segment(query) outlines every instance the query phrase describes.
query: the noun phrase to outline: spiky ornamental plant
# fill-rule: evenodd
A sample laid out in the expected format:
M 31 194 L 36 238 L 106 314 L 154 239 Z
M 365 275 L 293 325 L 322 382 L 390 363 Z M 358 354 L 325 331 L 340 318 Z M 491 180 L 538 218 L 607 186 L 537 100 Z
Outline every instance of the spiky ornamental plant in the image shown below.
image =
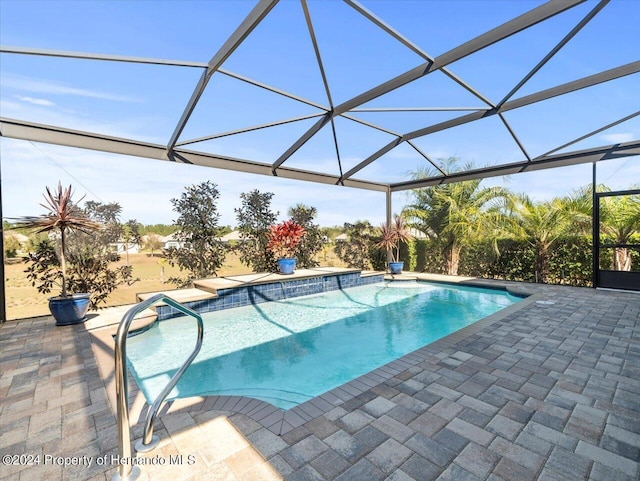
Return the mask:
M 401 216 L 397 215 L 391 224 L 382 223 L 380 229 L 381 233 L 381 237 L 375 246 L 385 250 L 390 251 L 392 262 L 399 262 L 399 252 L 400 244 L 410 241 L 414 237 L 412 237 Z
M 80 231 L 86 233 L 94 232 L 101 229 L 102 225 L 87 217 L 72 199 L 73 194 L 71 185 L 64 190 L 59 182 L 57 189 L 52 192 L 47 186 L 44 196 L 45 203 L 39 204 L 49 212 L 40 216 L 26 216 L 18 219 L 13 228 L 26 230 L 35 233 L 56 232 L 60 234 L 61 247 L 60 252 L 60 263 L 61 273 L 60 277 L 61 289 L 61 297 L 68 297 L 67 288 L 66 243 L 67 231 Z

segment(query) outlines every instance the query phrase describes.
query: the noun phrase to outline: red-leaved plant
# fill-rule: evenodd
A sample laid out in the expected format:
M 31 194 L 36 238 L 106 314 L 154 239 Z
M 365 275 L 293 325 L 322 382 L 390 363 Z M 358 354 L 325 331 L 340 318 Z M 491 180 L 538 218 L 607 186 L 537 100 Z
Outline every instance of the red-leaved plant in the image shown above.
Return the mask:
M 305 229 L 291 219 L 269 227 L 267 248 L 278 258 L 291 258 L 295 256 L 295 249 L 302 239 L 305 233 Z

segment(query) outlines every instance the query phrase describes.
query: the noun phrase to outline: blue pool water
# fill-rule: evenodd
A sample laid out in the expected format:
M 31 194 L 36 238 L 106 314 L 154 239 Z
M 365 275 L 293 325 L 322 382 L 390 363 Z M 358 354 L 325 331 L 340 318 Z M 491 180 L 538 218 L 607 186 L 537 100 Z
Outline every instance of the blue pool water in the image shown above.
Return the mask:
M 284 409 L 289 409 L 481 319 L 522 299 L 504 291 L 414 282 L 391 282 L 364 286 L 202 314 L 205 327 L 203 345 L 199 354 L 168 398 L 204 395 L 242 395 L 264 400 Z M 128 339 L 127 350 L 129 366 L 147 400 L 152 402 L 196 345 L 196 323 L 193 318 L 179 317 L 159 322 L 146 332 Z

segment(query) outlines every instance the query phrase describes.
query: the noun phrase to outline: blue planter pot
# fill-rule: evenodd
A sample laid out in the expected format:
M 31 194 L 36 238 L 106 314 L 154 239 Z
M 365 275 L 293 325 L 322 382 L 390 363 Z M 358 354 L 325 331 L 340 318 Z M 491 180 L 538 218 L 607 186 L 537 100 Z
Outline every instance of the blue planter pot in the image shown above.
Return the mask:
M 399 262 L 391 262 L 389 263 L 389 267 L 391 274 L 401 274 L 403 269 L 404 264 L 403 260 Z
M 49 299 L 49 308 L 56 322 L 56 326 L 63 326 L 84 323 L 87 319 L 86 315 L 89 307 L 90 297 L 88 293 L 83 294 L 75 294 L 69 297 L 57 297 Z
M 296 263 L 296 259 L 292 258 L 282 258 L 277 261 L 280 274 L 293 274 L 295 269 Z

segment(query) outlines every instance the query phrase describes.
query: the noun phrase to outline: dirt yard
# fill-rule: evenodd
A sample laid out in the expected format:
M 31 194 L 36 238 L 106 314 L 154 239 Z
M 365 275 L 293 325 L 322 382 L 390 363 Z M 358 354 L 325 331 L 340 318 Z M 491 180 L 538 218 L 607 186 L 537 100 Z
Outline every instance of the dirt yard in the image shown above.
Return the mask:
M 121 286 L 110 296 L 107 306 L 113 306 L 134 303 L 136 299 L 136 294 L 141 292 L 158 291 L 176 288 L 171 284 L 163 282 L 170 277 L 181 275 L 178 268 L 170 266 L 159 257 L 151 257 L 149 253 L 129 254 L 129 260 L 133 268 L 133 277 L 140 280 L 129 286 Z M 5 264 L 5 283 L 8 321 L 32 316 L 49 315 L 48 303 L 47 299 L 56 293 L 45 295 L 38 293 L 36 288 L 32 287 L 24 272 L 26 264 L 22 263 L 15 264 Z M 222 267 L 218 272 L 219 276 L 248 273 L 252 270 L 241 264 L 236 254 L 228 254 Z M 341 261 L 330 251 L 325 260 L 321 254 L 319 258 L 320 265 L 335 266 L 342 266 Z M 123 255 L 120 264 L 124 265 L 125 261 Z

